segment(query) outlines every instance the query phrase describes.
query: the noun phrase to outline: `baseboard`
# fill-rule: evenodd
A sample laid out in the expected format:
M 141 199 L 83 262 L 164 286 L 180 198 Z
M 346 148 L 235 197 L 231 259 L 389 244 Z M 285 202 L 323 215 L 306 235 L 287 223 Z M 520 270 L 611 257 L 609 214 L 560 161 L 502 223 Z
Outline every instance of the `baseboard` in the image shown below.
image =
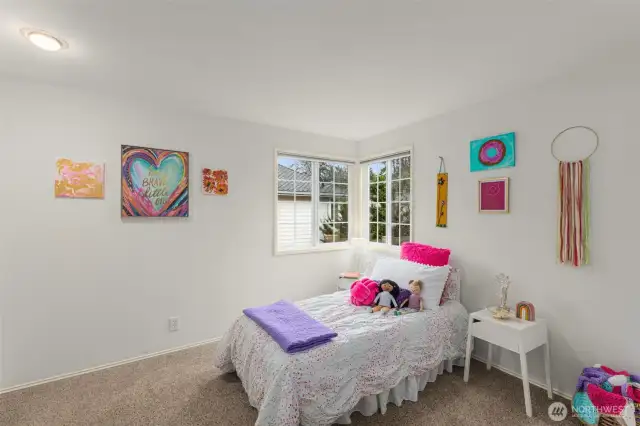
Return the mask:
M 515 377 L 521 380 L 523 379 L 520 373 L 514 371 L 493 363 L 492 362 L 492 367 L 507 374 Z M 554 394 L 571 401 L 573 397 L 572 395 L 569 395 L 557 389 L 553 388 L 553 392 Z M 546 391 L 547 389 L 546 385 L 534 379 L 529 378 L 529 383 Z M 472 358 L 486 364 L 487 360 L 476 355 L 472 355 Z
M 10 387 L 2 389 L 0 389 L 0 395 L 39 385 L 99 371 L 139 361 L 150 358 L 181 351 L 200 346 L 217 342 L 221 340 L 221 336 L 215 338 L 195 343 L 138 356 L 115 362 L 108 363 L 94 367 L 89 368 L 70 373 L 63 374 Z
M 171 353 L 177 352 L 220 341 L 222 337 L 218 337 L 178 347 L 130 358 L 85 369 L 70 373 L 63 374 L 2 389 L 0 389 L 0 395 L 39 385 L 99 371 L 163 355 Z M 496 364 L 491 367 L 522 380 L 522 376 L 519 373 Z M 571 400 L 572 396 L 554 388 L 553 393 L 565 399 Z M 530 384 L 546 390 L 546 385 L 534 379 L 529 379 Z M 472 354 L 472 358 L 486 364 L 486 359 Z

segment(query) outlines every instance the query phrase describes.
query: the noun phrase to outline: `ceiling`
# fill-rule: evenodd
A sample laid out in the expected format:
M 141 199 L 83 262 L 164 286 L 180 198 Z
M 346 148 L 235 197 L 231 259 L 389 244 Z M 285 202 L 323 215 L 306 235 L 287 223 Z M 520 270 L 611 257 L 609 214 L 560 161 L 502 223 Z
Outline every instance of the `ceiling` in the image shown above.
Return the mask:
M 359 140 L 428 117 L 528 86 L 601 60 L 613 46 L 635 44 L 640 40 L 640 1 L 626 0 L 167 0 L 0 0 L 0 74 L 148 99 L 211 114 L 345 138 Z M 33 47 L 18 32 L 23 26 L 44 29 L 70 42 L 70 49 L 53 54 Z

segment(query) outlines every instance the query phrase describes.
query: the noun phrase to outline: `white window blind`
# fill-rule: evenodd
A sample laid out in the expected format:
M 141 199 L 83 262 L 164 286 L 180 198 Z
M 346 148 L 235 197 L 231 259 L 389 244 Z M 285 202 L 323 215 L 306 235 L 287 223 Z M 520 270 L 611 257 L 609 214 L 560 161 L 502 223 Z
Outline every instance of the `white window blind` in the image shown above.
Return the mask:
M 283 153 L 279 153 L 277 159 L 277 206 L 276 243 L 277 251 L 281 252 L 311 249 L 348 241 L 349 235 L 349 163 Z

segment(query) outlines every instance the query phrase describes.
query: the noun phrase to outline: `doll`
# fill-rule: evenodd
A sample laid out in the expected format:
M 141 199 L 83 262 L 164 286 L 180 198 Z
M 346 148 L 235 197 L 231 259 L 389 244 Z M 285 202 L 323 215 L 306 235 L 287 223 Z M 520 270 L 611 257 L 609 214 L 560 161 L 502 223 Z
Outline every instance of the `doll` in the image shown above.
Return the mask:
M 411 292 L 411 296 L 406 300 L 405 300 L 401 306 L 401 308 L 405 307 L 408 303 L 408 308 L 417 310 L 418 311 L 424 311 L 424 304 L 423 299 L 421 296 L 422 287 L 423 283 L 419 280 L 412 280 L 409 284 L 409 289 Z
M 387 313 L 392 307 L 398 308 L 398 305 L 394 296 L 393 293 L 397 293 L 399 289 L 398 285 L 394 282 L 390 280 L 382 280 L 380 283 L 380 291 L 373 302 L 377 305 L 371 310 L 374 312 L 382 311 L 383 313 Z

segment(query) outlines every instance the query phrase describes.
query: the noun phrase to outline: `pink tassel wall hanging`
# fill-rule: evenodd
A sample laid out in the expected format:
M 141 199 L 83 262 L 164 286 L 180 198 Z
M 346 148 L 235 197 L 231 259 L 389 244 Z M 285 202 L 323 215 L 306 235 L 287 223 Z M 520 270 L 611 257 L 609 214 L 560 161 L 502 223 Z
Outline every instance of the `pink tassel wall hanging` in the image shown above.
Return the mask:
M 596 132 L 589 128 L 582 126 L 576 126 L 564 130 L 557 135 L 552 144 L 552 153 L 559 163 L 558 233 L 557 252 L 558 263 L 568 264 L 577 267 L 590 264 L 590 168 L 589 159 L 598 147 L 598 136 Z M 568 131 L 577 128 L 587 129 L 596 135 L 596 147 L 586 159 L 569 162 L 560 160 L 554 153 L 554 145 L 559 136 Z

